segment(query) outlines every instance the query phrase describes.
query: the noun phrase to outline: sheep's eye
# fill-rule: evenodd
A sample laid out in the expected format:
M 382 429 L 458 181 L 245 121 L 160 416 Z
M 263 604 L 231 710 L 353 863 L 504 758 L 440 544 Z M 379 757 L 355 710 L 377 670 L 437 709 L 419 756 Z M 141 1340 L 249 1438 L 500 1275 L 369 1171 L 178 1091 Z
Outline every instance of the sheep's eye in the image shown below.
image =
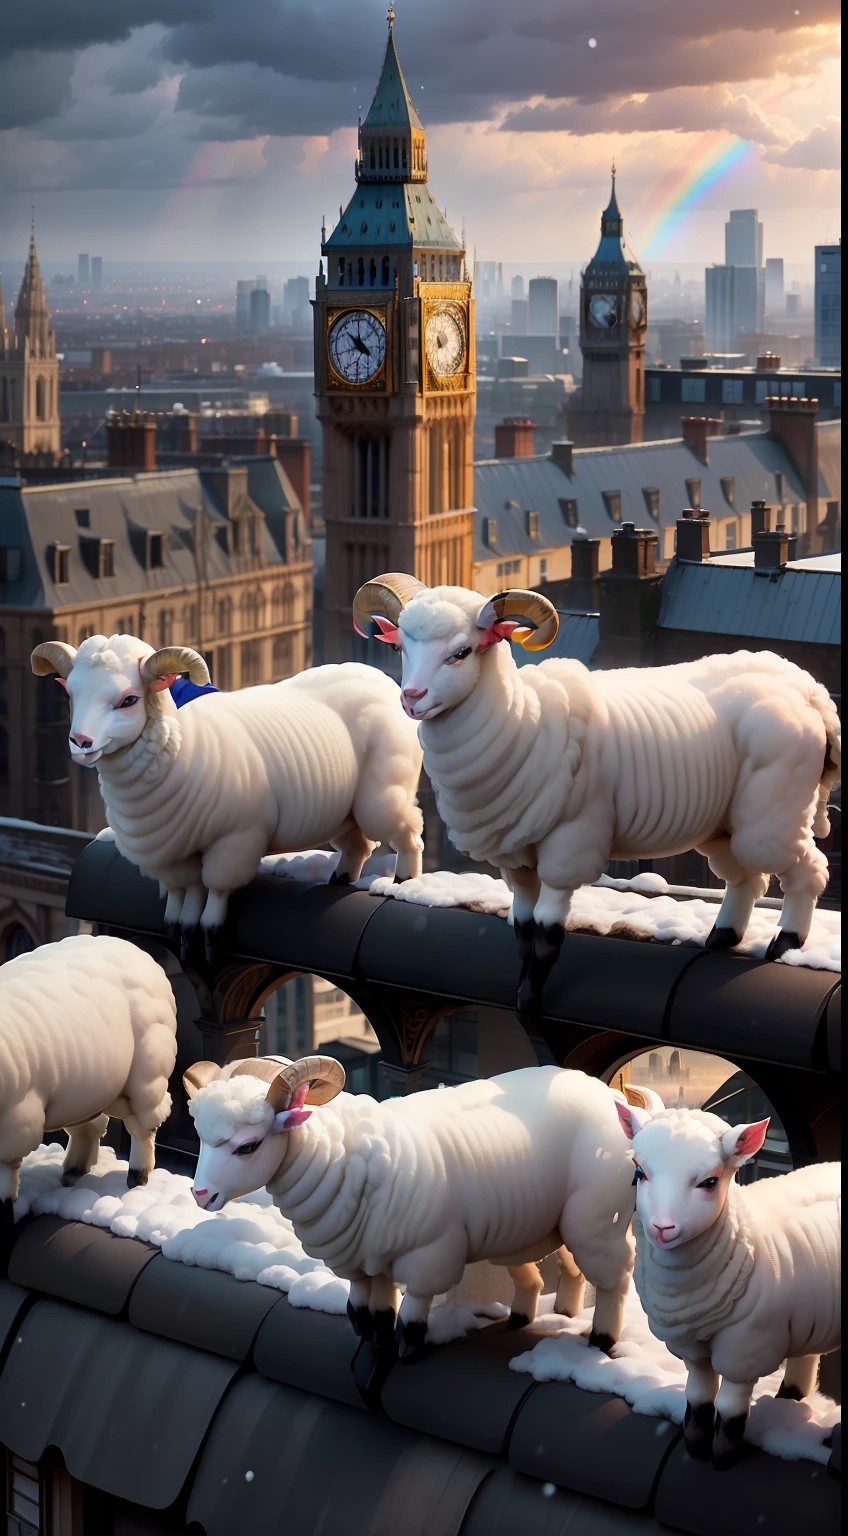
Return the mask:
M 647 1178 L 642 1168 L 636 1165 L 634 1169 L 634 1176 L 631 1184 L 635 1186 Z
M 117 707 L 120 709 L 130 708 L 139 702 L 139 696 L 130 694 L 123 699 Z
M 263 1142 L 260 1140 L 255 1140 L 241 1145 L 235 1151 L 235 1155 L 239 1157 L 251 1156 Z
M 449 664 L 454 664 L 464 660 L 467 656 L 471 654 L 472 647 L 468 646 L 459 649 L 448 658 Z
M 718 1185 L 720 1179 L 716 1176 L 711 1176 L 698 1184 L 698 1188 L 708 1191 L 713 1191 Z
M 392 644 L 391 648 L 395 653 L 400 654 L 402 653 L 402 647 L 397 644 Z

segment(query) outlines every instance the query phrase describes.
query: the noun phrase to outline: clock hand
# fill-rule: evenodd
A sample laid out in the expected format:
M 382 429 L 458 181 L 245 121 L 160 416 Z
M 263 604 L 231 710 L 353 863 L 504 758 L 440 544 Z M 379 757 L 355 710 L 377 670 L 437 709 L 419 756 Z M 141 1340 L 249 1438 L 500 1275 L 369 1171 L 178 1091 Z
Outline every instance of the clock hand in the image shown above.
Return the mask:
M 353 343 L 360 354 L 370 357 L 370 350 L 366 344 L 362 341 L 361 334 L 358 333 L 355 337 L 352 337 Z

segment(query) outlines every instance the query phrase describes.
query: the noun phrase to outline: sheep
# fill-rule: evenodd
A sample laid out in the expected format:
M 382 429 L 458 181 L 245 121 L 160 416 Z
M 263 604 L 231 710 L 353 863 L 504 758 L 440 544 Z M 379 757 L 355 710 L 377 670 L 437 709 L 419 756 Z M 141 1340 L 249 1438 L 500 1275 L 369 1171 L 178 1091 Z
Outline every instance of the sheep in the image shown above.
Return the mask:
M 707 947 L 726 948 L 738 944 L 771 873 L 778 874 L 784 893 L 778 931 L 768 950 L 772 959 L 803 943 L 828 876 L 827 861 L 812 839 L 828 832 L 827 798 L 840 773 L 840 728 L 836 709 L 825 688 L 792 663 L 770 652 L 718 655 L 679 665 L 592 673 L 576 660 L 556 659 L 519 669 L 501 640 L 510 638 L 533 650 L 548 646 L 557 634 L 557 612 L 542 594 L 513 590 L 489 599 L 460 587 L 427 588 L 410 576 L 388 574 L 362 586 L 353 603 L 357 632 L 394 645 L 403 655 L 402 703 L 408 717 L 418 722 L 426 769 L 454 845 L 472 858 L 497 864 L 514 893 L 513 922 L 523 965 L 518 1011 L 538 1014 L 543 985 L 560 952 L 574 888 L 599 880 L 610 859 L 665 857 L 696 847 L 727 886 Z
M 802 1399 L 814 1388 L 819 1356 L 840 1347 L 840 1164 L 813 1165 L 738 1188 L 735 1171 L 761 1150 L 769 1121 L 730 1127 L 712 1112 L 672 1109 L 653 1115 L 650 1109 L 618 1104 L 621 1122 L 632 1143 L 637 1193 L 635 1285 L 652 1331 L 688 1367 L 684 1437 L 690 1455 L 724 1469 L 738 1460 L 755 1382 L 787 1361 L 780 1396 Z
M 63 1184 L 70 1185 L 93 1167 L 110 1115 L 122 1120 L 132 1137 L 127 1185 L 145 1185 L 155 1160 L 155 1132 L 171 1111 L 168 1081 L 176 1060 L 176 1005 L 170 984 L 162 968 L 136 945 L 115 937 L 76 935 L 23 954 L 0 967 L 0 1209 L 5 1227 L 12 1223 L 22 1159 L 39 1146 L 45 1132 L 66 1128 L 70 1140 L 63 1165 Z
M 415 727 L 397 707 L 398 685 L 376 668 L 357 664 L 319 667 L 273 685 L 207 694 L 178 710 L 168 690 L 181 672 L 200 685 L 210 680 L 206 665 L 199 653 L 186 647 L 153 648 L 133 636 L 92 636 L 76 650 L 56 640 L 43 643 L 32 652 L 32 669 L 40 676 L 55 671 L 71 698 L 71 759 L 84 766 L 96 765 L 107 816 L 121 854 L 157 880 L 166 899 L 165 922 L 187 934 L 201 924 L 209 950 L 227 914 L 229 893 L 251 881 L 265 853 L 295 851 L 329 842 L 342 854 L 334 880 L 346 884 L 356 880 L 372 847 L 384 840 L 397 852 L 399 880 L 420 874 L 422 815 L 415 798 L 422 758 Z
M 634 1255 L 629 1226 L 635 1202 L 629 1148 L 618 1123 L 616 1097 L 604 1083 L 579 1071 L 540 1066 L 378 1103 L 368 1096 L 343 1094 L 344 1070 L 334 1059 L 318 1055 L 290 1063 L 251 1060 L 221 1070 L 210 1062 L 198 1062 L 183 1078 L 201 1148 L 192 1192 L 202 1210 L 219 1211 L 227 1201 L 265 1186 L 309 1253 L 351 1284 L 349 1316 L 357 1334 L 392 1349 L 399 1284 L 407 1288 L 396 1327 L 401 1357 L 416 1360 L 424 1350 L 430 1304 L 460 1280 L 466 1263 L 484 1259 L 507 1267 L 516 1289 L 509 1324 L 516 1329 L 534 1320 L 542 1282 L 535 1262 L 555 1251 L 560 1265 L 556 1310 L 574 1317 L 582 1304 L 584 1274 L 597 1288 L 592 1341 L 607 1351 L 619 1337 Z

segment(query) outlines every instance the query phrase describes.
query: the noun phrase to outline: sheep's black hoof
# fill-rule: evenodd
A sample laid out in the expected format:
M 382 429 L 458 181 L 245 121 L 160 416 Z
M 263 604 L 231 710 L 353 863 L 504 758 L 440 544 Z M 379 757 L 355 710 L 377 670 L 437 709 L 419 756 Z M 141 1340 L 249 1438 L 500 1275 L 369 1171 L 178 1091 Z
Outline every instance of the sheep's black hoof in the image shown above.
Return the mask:
M 396 1325 L 396 1314 L 392 1308 L 385 1308 L 372 1314 L 373 1339 L 380 1352 L 389 1352 L 394 1360 L 397 1356 L 397 1347 L 395 1335 Z
M 727 1470 L 741 1460 L 745 1453 L 744 1438 L 747 1416 L 741 1415 L 725 1421 L 721 1418 L 720 1414 L 716 1414 L 712 1454 L 713 1467 L 719 1471 Z
M 786 929 L 780 929 L 771 941 L 767 948 L 765 958 L 769 960 L 776 960 L 789 951 L 802 948 L 802 941 L 797 933 Z
M 612 1349 L 616 1341 L 606 1332 L 597 1332 L 593 1329 L 590 1334 L 588 1342 L 590 1347 L 596 1348 L 606 1355 L 610 1355 Z
M 700 1461 L 708 1461 L 712 1459 L 712 1452 L 716 1417 L 714 1405 L 710 1403 L 694 1405 L 687 1403 L 684 1418 L 684 1441 L 687 1452 L 692 1459 Z
M 180 935 L 180 930 L 178 922 L 176 920 L 167 922 L 166 927 L 167 937 L 172 940 L 176 940 Z
M 374 1322 L 373 1317 L 367 1305 L 354 1306 L 349 1300 L 347 1306 L 347 1315 L 357 1337 L 363 1340 L 371 1340 L 374 1330 Z
M 529 1325 L 530 1319 L 526 1313 L 515 1311 L 511 1311 L 507 1323 L 507 1329 L 513 1331 L 521 1329 Z
M 148 1172 L 144 1169 L 136 1169 L 129 1167 L 127 1174 L 127 1188 L 129 1189 L 141 1186 L 146 1185 L 148 1181 Z
M 328 884 L 340 886 L 350 886 L 351 882 L 350 874 L 347 872 L 341 873 L 334 871 L 331 875 Z
M 535 921 L 532 917 L 526 920 L 514 921 L 513 928 L 520 959 L 522 963 L 521 982 L 523 982 L 533 957 L 533 946 L 536 929 Z
M 705 940 L 705 948 L 712 950 L 722 950 L 736 947 L 740 942 L 740 937 L 735 930 L 729 927 L 721 927 L 715 925 Z
M 831 1453 L 827 1466 L 827 1471 L 830 1476 L 841 1481 L 841 1424 L 835 1424 L 829 1438 L 823 1443 L 827 1446 L 830 1441 Z
M 80 1178 L 84 1176 L 87 1171 L 84 1167 L 79 1167 L 73 1166 L 63 1170 L 61 1182 L 63 1186 L 68 1187 L 74 1186 Z
M 206 963 L 210 964 L 214 962 L 218 956 L 221 931 L 220 924 L 203 930 L 204 954 Z
M 799 1387 L 792 1385 L 788 1385 L 784 1380 L 781 1384 L 776 1395 L 777 1398 L 799 1401 L 803 1400 L 804 1394 Z
M 418 1320 L 407 1323 L 398 1322 L 396 1333 L 400 1361 L 404 1364 L 414 1364 L 424 1358 L 429 1351 L 426 1339 L 427 1331 L 427 1322 Z

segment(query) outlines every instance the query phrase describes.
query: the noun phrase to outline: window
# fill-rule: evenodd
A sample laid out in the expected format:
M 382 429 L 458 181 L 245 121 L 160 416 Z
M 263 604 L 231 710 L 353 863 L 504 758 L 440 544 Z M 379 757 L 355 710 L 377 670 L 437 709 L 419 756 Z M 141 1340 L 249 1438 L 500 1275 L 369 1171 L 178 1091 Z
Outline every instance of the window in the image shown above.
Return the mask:
M 723 495 L 728 505 L 732 507 L 735 506 L 735 477 L 721 477 L 720 482 Z
M 293 670 L 293 637 L 289 635 L 279 635 L 274 638 L 273 645 L 273 661 L 272 668 L 274 681 L 290 676 Z
M 653 404 L 657 404 L 661 403 L 662 393 L 662 381 L 657 378 L 649 377 L 647 380 L 647 403 Z
M 75 509 L 75 517 L 78 527 L 86 529 L 90 527 L 90 510 L 86 508 Z
M 497 520 L 491 517 L 484 518 L 484 538 L 486 543 L 489 548 L 494 549 L 497 544 L 498 531 L 497 526 Z
M 722 382 L 722 404 L 740 405 L 744 403 L 744 381 L 740 379 L 733 379 L 725 378 Z
M 539 539 L 539 516 L 538 512 L 531 510 L 526 511 L 526 521 L 527 533 L 530 538 L 535 539 Z
M 782 471 L 775 471 L 775 499 L 782 505 L 784 497 L 784 479 Z
M 618 523 L 621 519 L 621 491 L 603 491 L 602 496 L 607 513 L 611 520 Z
M 46 415 L 45 408 L 45 381 L 43 377 L 39 377 L 36 382 L 36 416 L 39 421 L 43 421 Z
M 48 566 L 55 585 L 66 585 L 69 581 L 69 559 L 70 551 L 68 547 L 56 543 L 48 547 Z
M 253 685 L 259 682 L 261 677 L 261 651 L 259 642 L 255 640 L 241 643 L 241 686 L 244 687 Z
M 548 558 L 541 558 L 539 564 L 539 580 L 540 584 L 546 583 L 548 578 Z
M 643 488 L 643 496 L 648 513 L 654 521 L 659 521 L 660 509 L 660 492 L 658 488 L 652 488 Z
M 757 405 L 763 405 L 772 392 L 772 390 L 768 382 L 764 380 L 757 380 L 755 388 L 755 397 Z
M 22 563 L 22 552 L 20 548 L 6 547 L 0 547 L 0 582 L 15 582 L 21 579 Z
M 521 569 L 521 562 L 519 558 L 513 560 L 497 562 L 496 573 L 498 577 L 510 576 L 518 574 Z
M 232 616 L 233 608 L 231 596 L 225 596 L 217 601 L 216 608 L 216 630 L 218 635 L 229 635 L 232 631 Z
M 559 498 L 559 506 L 567 526 L 575 529 L 578 525 L 578 504 L 576 499 L 570 498 Z
M 42 1516 L 39 1467 L 9 1452 L 8 1457 L 6 1514 L 9 1518 L 8 1530 L 16 1536 L 31 1536 L 44 1530 Z
M 684 377 L 681 382 L 681 402 L 690 404 L 705 403 L 706 387 L 706 381 L 702 378 L 690 378 Z
M 114 561 L 114 540 L 92 537 L 81 539 L 81 550 L 84 562 L 91 575 L 97 580 L 112 578 L 115 574 Z
M 95 634 L 94 626 L 88 625 L 80 628 L 78 635 L 77 644 L 78 649 L 83 644 L 85 640 Z M 160 646 L 165 643 L 160 640 Z
M 232 662 L 231 647 L 227 645 L 222 647 L 218 647 L 215 653 L 215 683 L 218 688 L 225 691 L 231 689 L 232 669 Z
M 164 564 L 164 535 L 160 532 L 149 531 L 147 535 L 146 548 L 146 568 L 149 570 L 162 568 Z
M 726 550 L 734 550 L 737 546 L 737 534 L 736 523 L 734 519 L 729 519 L 725 524 L 725 537 L 724 541 Z
M 805 381 L 801 380 L 793 380 L 791 387 L 791 396 L 794 398 L 805 398 L 807 394 Z
M 701 479 L 686 479 L 685 483 L 688 501 L 687 505 L 696 511 L 701 508 Z
M 160 649 L 174 642 L 174 610 L 169 608 L 165 608 L 159 611 L 158 620 L 158 645 Z

